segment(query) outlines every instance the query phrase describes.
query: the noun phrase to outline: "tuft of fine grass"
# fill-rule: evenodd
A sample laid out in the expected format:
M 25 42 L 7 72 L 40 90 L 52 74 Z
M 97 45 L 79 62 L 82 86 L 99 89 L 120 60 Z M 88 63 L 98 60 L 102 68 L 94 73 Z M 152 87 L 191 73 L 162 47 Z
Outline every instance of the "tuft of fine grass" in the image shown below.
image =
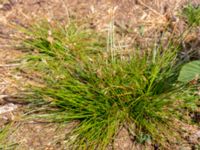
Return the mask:
M 171 41 L 164 48 L 161 44 L 149 51 L 137 49 L 128 55 L 124 55 L 124 49 L 112 49 L 113 53 L 107 50 L 106 38 L 104 34 L 95 32 L 84 26 L 79 26 L 73 22 L 67 26 L 44 24 L 34 26 L 23 32 L 29 37 L 24 41 L 24 46 L 29 50 L 25 59 L 28 65 L 22 66 L 22 69 L 32 73 L 37 73 L 37 77 L 42 81 L 43 86 L 31 86 L 31 95 L 27 93 L 27 97 L 31 102 L 42 101 L 49 106 L 42 115 L 37 116 L 48 118 L 53 121 L 64 122 L 78 121 L 77 125 L 67 137 L 67 146 L 71 149 L 106 149 L 113 140 L 122 126 L 126 126 L 128 130 L 136 134 L 136 139 L 142 134 L 150 135 L 153 140 L 163 146 L 167 146 L 166 141 L 177 134 L 174 131 L 173 120 L 179 117 L 179 108 L 188 106 L 186 102 L 194 103 L 196 97 L 188 99 L 188 95 L 184 92 L 192 90 L 184 85 L 177 82 L 178 72 L 181 66 L 177 58 L 179 48 Z

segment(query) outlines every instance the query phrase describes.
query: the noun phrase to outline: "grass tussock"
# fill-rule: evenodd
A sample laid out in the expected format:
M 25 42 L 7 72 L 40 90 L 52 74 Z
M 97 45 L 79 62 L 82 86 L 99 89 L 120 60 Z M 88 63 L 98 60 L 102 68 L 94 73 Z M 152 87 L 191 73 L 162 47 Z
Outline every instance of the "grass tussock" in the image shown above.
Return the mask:
M 22 67 L 23 70 L 35 72 L 42 81 L 43 86 L 35 86 L 31 87 L 32 94 L 28 95 L 28 99 L 33 102 L 37 101 L 48 103 L 48 108 L 45 113 L 39 116 L 53 120 L 51 121 L 65 122 L 78 121 L 77 125 L 67 137 L 68 143 L 68 147 L 76 149 L 106 149 L 108 145 L 112 143 L 120 128 L 124 126 L 136 140 L 142 135 L 146 136 L 163 146 L 167 146 L 165 141 L 170 141 L 171 137 L 176 135 L 173 123 L 173 120 L 180 118 L 180 108 L 195 108 L 196 97 L 191 92 L 193 89 L 177 82 L 177 79 L 181 64 L 178 59 L 179 47 L 170 41 L 164 46 L 161 44 L 155 47 L 152 47 L 151 51 L 142 50 L 138 48 L 131 50 L 128 55 L 124 53 L 125 50 L 109 42 L 114 40 L 106 40 L 106 36 L 102 33 L 98 33 L 84 26 L 78 26 L 73 22 L 65 27 L 57 24 L 50 25 L 50 24 L 37 25 L 24 31 L 27 37 L 23 44 L 29 51 L 25 59 L 28 65 Z

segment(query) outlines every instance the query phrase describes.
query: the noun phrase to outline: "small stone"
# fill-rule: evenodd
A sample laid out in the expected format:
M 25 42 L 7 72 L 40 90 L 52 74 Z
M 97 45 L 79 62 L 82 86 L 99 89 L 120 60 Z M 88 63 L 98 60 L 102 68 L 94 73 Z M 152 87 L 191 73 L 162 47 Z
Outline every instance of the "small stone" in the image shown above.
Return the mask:
M 189 139 L 188 139 L 191 144 L 198 144 L 200 137 L 200 130 L 198 131 L 189 137 Z
M 17 109 L 18 106 L 13 104 L 14 103 L 10 103 L 2 106 L 0 106 L 0 114 L 1 114 L 13 111 L 16 109 Z
M 198 131 L 197 132 L 195 135 L 197 138 L 200 138 L 200 130 Z
M 12 8 L 11 4 L 7 3 L 3 4 L 3 7 L 1 9 L 1 10 L 6 11 L 8 11 L 12 9 Z

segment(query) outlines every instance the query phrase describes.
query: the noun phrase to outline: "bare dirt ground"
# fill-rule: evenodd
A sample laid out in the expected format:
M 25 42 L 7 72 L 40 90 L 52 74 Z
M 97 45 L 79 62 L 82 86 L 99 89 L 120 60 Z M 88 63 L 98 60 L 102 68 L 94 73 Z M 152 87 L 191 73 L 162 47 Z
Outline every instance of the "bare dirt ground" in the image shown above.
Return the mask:
M 0 128 L 11 120 L 15 122 L 15 128 L 8 138 L 9 143 L 17 143 L 20 145 L 15 149 L 24 150 L 60 150 L 64 149 L 65 132 L 69 131 L 72 125 L 64 126 L 59 126 L 56 124 L 32 121 L 24 122 L 19 121 L 24 113 L 24 109 L 26 106 L 8 98 L 21 90 L 30 79 L 28 79 L 21 73 L 17 73 L 14 68 L 18 65 L 20 65 L 17 60 L 24 54 L 14 48 L 18 43 L 16 39 L 15 39 L 17 32 L 12 26 L 11 23 L 22 24 L 30 24 L 39 19 L 57 20 L 63 22 L 68 21 L 68 18 L 76 18 L 84 20 L 94 29 L 104 31 L 106 28 L 110 20 L 109 12 L 113 7 L 116 13 L 115 18 L 116 29 L 124 32 L 131 42 L 148 44 L 147 40 L 151 40 L 152 35 L 162 30 L 168 23 L 172 23 L 173 29 L 178 31 L 183 30 L 185 24 L 176 18 L 178 11 L 182 6 L 188 2 L 191 2 L 197 5 L 200 4 L 200 0 L 0 0 L 0 110 L 7 110 L 7 111 L 0 113 Z M 183 136 L 186 140 L 182 143 L 171 145 L 170 149 L 185 149 L 183 150 L 195 149 L 194 145 L 199 143 L 200 133 L 199 127 L 185 124 L 178 124 L 184 131 Z M 150 144 L 143 146 L 135 144 L 130 139 L 126 130 L 122 129 L 114 143 L 114 148 L 119 150 L 150 149 L 156 149 L 157 147 Z M 145 37 L 141 38 L 140 31 L 141 27 L 143 28 L 144 36 Z

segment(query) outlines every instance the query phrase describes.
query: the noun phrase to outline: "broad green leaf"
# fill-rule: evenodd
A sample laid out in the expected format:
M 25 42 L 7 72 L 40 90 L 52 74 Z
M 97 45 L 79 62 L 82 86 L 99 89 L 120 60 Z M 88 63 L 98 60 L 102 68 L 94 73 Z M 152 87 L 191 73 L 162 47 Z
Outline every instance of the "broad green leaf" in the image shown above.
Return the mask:
M 185 82 L 186 82 L 186 83 L 195 79 L 200 78 L 200 61 L 193 61 L 183 66 L 180 72 L 180 74 L 178 78 L 178 81 Z

